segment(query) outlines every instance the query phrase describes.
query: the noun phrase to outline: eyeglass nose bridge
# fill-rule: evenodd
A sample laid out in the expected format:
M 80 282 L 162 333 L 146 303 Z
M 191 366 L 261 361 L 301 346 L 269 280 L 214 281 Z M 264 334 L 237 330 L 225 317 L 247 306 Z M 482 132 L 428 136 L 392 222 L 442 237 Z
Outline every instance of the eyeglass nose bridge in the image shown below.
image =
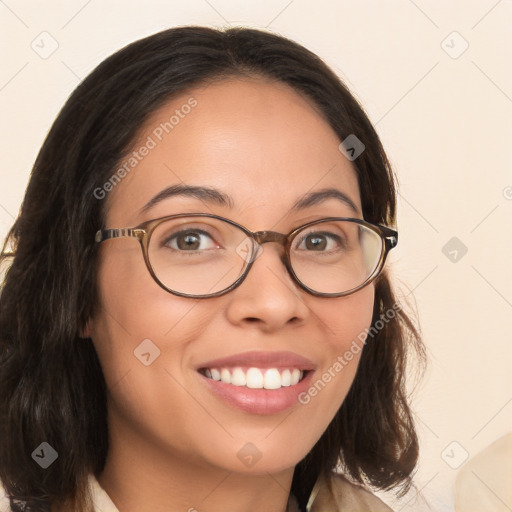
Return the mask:
M 288 241 L 288 237 L 281 233 L 273 231 L 259 231 L 252 234 L 253 238 L 258 244 L 262 245 L 265 243 L 270 243 L 272 242 L 277 243 L 284 247 L 286 247 Z
M 278 232 L 272 231 L 259 231 L 252 233 L 252 237 L 255 242 L 260 246 L 266 243 L 277 243 L 280 247 L 280 256 L 282 261 L 288 269 L 289 264 L 288 260 L 287 249 L 289 241 L 289 236 Z M 256 250 L 255 255 L 259 254 L 258 250 Z
M 249 265 L 246 272 L 248 272 L 254 261 L 260 253 L 262 249 L 262 245 L 266 243 L 277 243 L 279 246 L 280 259 L 293 278 L 294 274 L 290 267 L 289 258 L 287 252 L 290 236 L 274 231 L 259 231 L 257 232 L 250 232 L 250 236 L 256 244 L 253 247 L 253 252 L 250 261 L 246 261 Z

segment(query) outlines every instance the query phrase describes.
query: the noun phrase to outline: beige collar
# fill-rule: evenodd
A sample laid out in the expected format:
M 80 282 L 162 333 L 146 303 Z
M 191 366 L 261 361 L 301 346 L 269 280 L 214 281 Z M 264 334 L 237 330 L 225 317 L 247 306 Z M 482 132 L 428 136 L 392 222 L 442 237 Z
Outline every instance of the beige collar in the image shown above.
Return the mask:
M 388 506 L 366 489 L 358 485 L 351 483 L 341 475 L 334 473 L 328 481 L 325 476 L 320 476 L 316 482 L 309 497 L 306 509 L 307 512 L 333 512 L 341 510 L 372 512 L 393 512 Z M 95 512 L 120 512 L 93 475 L 89 475 L 89 486 L 91 490 Z M 287 512 L 300 512 L 295 496 L 290 495 L 287 506 Z
M 91 490 L 94 507 L 95 512 L 119 512 L 119 511 L 106 492 L 101 486 L 94 475 L 89 475 L 89 486 Z M 286 512 L 300 512 L 297 502 L 294 496 L 290 494 Z M 307 512 L 310 512 L 310 507 L 314 497 L 312 493 L 308 505 Z M 316 496 L 318 483 L 318 481 L 313 490 L 314 495 Z

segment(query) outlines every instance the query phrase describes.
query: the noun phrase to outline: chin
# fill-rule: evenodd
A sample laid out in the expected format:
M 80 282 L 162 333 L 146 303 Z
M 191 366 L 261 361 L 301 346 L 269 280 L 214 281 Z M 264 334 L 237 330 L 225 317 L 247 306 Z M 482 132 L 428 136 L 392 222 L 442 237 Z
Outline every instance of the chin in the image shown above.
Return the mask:
M 304 446 L 304 440 L 302 439 L 298 430 L 297 435 L 289 436 L 287 443 L 277 436 L 274 442 L 269 439 L 258 441 L 244 441 L 236 442 L 232 449 L 231 456 L 226 457 L 227 451 L 223 453 L 223 459 L 221 465 L 225 470 L 241 474 L 260 475 L 276 474 L 288 470 L 292 469 L 304 458 L 314 445 L 313 443 Z

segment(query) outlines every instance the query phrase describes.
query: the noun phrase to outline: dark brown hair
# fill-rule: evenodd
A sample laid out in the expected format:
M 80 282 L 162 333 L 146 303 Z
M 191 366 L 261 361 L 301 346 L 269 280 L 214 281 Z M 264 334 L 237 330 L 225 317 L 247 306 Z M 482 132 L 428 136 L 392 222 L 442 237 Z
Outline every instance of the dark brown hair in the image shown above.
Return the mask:
M 79 333 L 94 309 L 96 293 L 95 276 L 98 255 L 93 235 L 103 226 L 105 201 L 96 200 L 94 190 L 106 183 L 135 140 L 139 129 L 147 117 L 172 97 L 212 80 L 244 76 L 261 77 L 285 83 L 312 101 L 341 140 L 354 133 L 367 147 L 354 163 L 359 182 L 364 218 L 371 222 L 392 225 L 395 220 L 396 195 L 393 174 L 379 138 L 361 107 L 336 75 L 317 56 L 295 42 L 272 33 L 244 28 L 221 30 L 192 26 L 169 29 L 131 44 L 102 62 L 75 90 L 56 119 L 36 159 L 20 213 L 7 238 L 0 262 L 8 266 L 0 297 L 0 476 L 14 510 L 43 511 L 67 502 L 73 510 L 85 510 L 87 474 L 102 472 L 108 449 L 108 434 L 105 380 L 91 340 L 79 339 Z M 296 467 L 291 487 L 302 509 L 319 474 L 331 472 L 340 462 L 349 478 L 383 489 L 407 489 L 418 458 L 418 443 L 406 395 L 404 380 L 407 350 L 411 348 L 422 357 L 422 345 L 414 325 L 397 304 L 385 272 L 376 282 L 373 324 L 394 307 L 397 314 L 367 339 L 355 380 L 341 408 L 316 445 Z M 57 462 L 43 470 L 30 456 L 39 443 L 48 442 L 59 454 Z M 8 244 L 13 250 L 12 258 L 7 253 Z

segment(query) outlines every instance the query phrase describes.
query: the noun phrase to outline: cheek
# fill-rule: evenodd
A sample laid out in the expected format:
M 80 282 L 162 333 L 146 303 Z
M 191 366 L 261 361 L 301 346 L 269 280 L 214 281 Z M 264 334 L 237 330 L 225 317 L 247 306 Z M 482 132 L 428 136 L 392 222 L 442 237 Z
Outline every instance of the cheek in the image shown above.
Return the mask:
M 199 308 L 196 300 L 188 299 L 175 296 L 167 292 L 155 283 L 145 265 L 140 248 L 135 240 L 117 241 L 118 246 L 109 247 L 102 256 L 97 276 L 99 293 L 97 311 L 90 324 L 92 337 L 102 365 L 107 383 L 116 384 L 128 371 L 133 378 L 149 366 L 153 368 L 163 364 L 172 367 L 190 341 L 198 337 L 210 320 L 209 309 L 203 305 Z
M 325 332 L 325 338 L 331 348 L 342 350 L 349 347 L 352 340 L 357 339 L 359 335 L 369 328 L 372 320 L 375 293 L 373 285 L 370 285 L 347 297 L 343 297 L 336 299 L 328 299 L 313 311 L 323 324 Z
M 327 300 L 323 306 L 315 309 L 315 314 L 324 327 L 324 356 L 322 366 L 316 373 L 309 388 L 299 399 L 302 404 L 314 410 L 314 414 L 322 418 L 326 425 L 332 419 L 344 400 L 355 377 L 364 345 L 366 334 L 371 325 L 374 301 L 374 286 L 370 285 L 356 293 L 347 297 L 331 300 Z

